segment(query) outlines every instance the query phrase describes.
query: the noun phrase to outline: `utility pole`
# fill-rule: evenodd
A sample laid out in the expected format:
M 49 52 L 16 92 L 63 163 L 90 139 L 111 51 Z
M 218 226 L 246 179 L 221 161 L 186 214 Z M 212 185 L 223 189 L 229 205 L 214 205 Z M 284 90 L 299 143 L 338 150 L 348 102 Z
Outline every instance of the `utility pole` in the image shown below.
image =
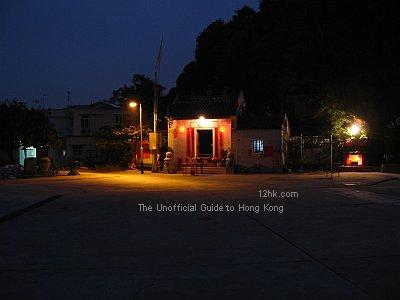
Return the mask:
M 139 109 L 140 127 L 140 154 L 141 156 L 140 169 L 141 167 L 140 172 L 142 174 L 144 173 L 144 169 L 143 154 L 143 133 L 142 116 L 142 104 L 140 101 L 139 105 Z
M 70 91 L 67 91 L 67 107 L 71 106 L 70 105 Z
M 333 134 L 331 134 L 330 139 L 330 166 L 331 180 L 333 177 Z
M 48 95 L 44 94 L 43 93 L 42 100 L 42 107 L 44 110 L 45 101 L 45 97 Z
M 303 157 L 304 143 L 303 136 L 301 133 L 300 138 L 300 156 L 301 154 L 300 161 L 300 173 L 303 174 Z

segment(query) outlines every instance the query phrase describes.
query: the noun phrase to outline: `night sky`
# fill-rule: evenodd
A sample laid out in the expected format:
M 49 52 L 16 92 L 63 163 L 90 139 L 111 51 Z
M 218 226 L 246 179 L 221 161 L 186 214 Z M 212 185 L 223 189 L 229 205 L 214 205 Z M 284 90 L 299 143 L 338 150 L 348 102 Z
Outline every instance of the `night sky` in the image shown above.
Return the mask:
M 66 105 L 67 90 L 71 91 L 71 104 L 88 103 L 110 97 L 113 90 L 130 81 L 132 74 L 138 73 L 153 77 L 155 60 L 162 35 L 165 42 L 161 68 L 161 83 L 168 88 L 174 87 L 177 77 L 186 63 L 193 59 L 196 37 L 209 23 L 218 18 L 228 20 L 235 10 L 246 4 L 254 8 L 258 8 L 258 0 L 226 0 L 222 1 L 210 0 L 195 1 L 179 0 L 159 1 L 151 0 L 133 1 L 123 0 L 103 1 L 73 0 L 63 1 L 45 0 L 37 1 L 7 0 L 0 3 L 0 100 L 17 97 L 31 104 L 33 99 L 41 99 L 45 93 L 45 107 L 61 107 Z

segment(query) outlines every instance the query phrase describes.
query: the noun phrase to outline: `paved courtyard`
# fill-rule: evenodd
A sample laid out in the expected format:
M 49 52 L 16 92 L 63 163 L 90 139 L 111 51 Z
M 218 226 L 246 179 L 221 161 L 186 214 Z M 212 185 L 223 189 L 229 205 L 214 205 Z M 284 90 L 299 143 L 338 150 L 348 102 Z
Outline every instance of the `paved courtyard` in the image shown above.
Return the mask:
M 324 174 L 290 175 L 226 175 L 192 176 L 152 174 L 142 175 L 129 171 L 112 173 L 84 173 L 80 176 L 0 181 L 0 299 L 284 299 L 400 299 L 400 175 L 365 173 L 342 174 L 331 179 Z

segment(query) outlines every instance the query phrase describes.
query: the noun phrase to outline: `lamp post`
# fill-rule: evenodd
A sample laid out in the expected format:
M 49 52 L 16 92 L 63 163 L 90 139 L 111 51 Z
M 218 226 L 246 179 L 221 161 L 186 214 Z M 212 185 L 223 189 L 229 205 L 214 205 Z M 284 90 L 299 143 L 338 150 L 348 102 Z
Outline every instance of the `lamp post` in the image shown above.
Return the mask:
M 144 173 L 143 158 L 143 137 L 142 118 L 142 105 L 140 101 L 135 100 L 131 100 L 129 103 L 129 107 L 131 108 L 135 108 L 138 104 L 139 106 L 139 110 L 140 128 L 140 168 L 140 173 L 142 174 Z

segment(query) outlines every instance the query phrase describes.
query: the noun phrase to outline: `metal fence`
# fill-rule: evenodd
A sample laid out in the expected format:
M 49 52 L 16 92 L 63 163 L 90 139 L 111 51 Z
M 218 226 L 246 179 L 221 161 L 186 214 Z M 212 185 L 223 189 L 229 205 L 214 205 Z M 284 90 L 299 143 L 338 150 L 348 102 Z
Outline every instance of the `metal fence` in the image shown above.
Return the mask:
M 297 136 L 291 136 L 289 143 L 288 168 L 302 172 L 305 170 L 333 171 L 337 170 L 338 165 L 341 164 L 341 159 L 342 155 L 339 141 L 335 140 L 331 135 L 308 136 L 301 135 Z

